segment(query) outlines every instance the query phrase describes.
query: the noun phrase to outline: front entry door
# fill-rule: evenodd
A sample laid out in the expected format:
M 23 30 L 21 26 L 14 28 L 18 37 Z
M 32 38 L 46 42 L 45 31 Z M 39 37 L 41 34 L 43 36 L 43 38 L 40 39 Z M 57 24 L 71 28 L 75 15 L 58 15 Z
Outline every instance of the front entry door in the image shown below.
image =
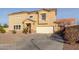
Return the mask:
M 31 33 L 31 23 L 27 23 L 26 26 L 27 24 L 27 32 L 30 33 Z

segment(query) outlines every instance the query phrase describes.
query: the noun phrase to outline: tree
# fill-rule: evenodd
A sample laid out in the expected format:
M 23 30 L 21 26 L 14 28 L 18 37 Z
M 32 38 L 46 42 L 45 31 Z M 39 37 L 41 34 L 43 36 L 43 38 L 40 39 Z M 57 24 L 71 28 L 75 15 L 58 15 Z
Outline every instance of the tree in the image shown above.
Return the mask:
M 3 25 L 4 28 L 8 28 L 8 25 L 6 24 Z
M 1 27 L 2 27 L 1 23 L 0 26 Z

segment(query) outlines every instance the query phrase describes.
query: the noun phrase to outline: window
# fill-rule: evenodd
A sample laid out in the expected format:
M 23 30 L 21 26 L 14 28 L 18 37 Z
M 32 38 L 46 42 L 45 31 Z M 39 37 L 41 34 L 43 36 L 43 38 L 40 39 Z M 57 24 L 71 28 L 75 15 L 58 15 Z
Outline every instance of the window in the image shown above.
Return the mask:
M 15 25 L 15 28 L 18 29 L 18 25 Z
M 21 29 L 21 25 L 19 25 L 19 29 Z
M 46 13 L 42 13 L 44 14 L 41 14 L 42 20 L 46 20 Z
M 14 30 L 17 29 L 21 30 L 19 29 L 21 29 L 21 25 L 14 25 Z
M 14 24 L 14 31 L 16 29 Z
M 31 18 L 33 18 L 33 16 L 28 16 Z

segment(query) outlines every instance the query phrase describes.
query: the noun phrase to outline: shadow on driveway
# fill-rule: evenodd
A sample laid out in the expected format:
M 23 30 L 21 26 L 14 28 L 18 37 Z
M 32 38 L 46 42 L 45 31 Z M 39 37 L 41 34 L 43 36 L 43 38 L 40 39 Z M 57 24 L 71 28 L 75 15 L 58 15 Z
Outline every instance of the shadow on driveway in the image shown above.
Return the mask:
M 50 39 L 53 40 L 63 43 L 65 43 L 65 41 L 62 36 L 59 35 L 54 33 L 55 34 L 51 34 Z

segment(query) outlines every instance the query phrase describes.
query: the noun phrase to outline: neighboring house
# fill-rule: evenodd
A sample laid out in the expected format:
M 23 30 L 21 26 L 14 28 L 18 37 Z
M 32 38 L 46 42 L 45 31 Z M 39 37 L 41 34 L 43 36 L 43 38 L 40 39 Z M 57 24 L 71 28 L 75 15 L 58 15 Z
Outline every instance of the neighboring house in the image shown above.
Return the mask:
M 9 15 L 9 25 L 8 23 L 9 27 L 9 31 L 10 30 L 23 31 L 23 29 L 27 28 L 29 33 L 52 33 L 58 29 L 56 26 L 59 26 L 55 23 L 54 22 L 56 21 L 56 17 L 57 13 L 56 15 L 56 9 L 42 9 L 40 10 L 28 12 L 22 11 L 23 12 L 18 12 L 10 14 Z
M 58 26 L 66 26 L 64 27 L 70 26 L 74 26 L 75 24 L 75 19 L 73 18 L 67 18 L 63 19 L 59 19 L 56 21 L 54 22 L 58 24 Z

